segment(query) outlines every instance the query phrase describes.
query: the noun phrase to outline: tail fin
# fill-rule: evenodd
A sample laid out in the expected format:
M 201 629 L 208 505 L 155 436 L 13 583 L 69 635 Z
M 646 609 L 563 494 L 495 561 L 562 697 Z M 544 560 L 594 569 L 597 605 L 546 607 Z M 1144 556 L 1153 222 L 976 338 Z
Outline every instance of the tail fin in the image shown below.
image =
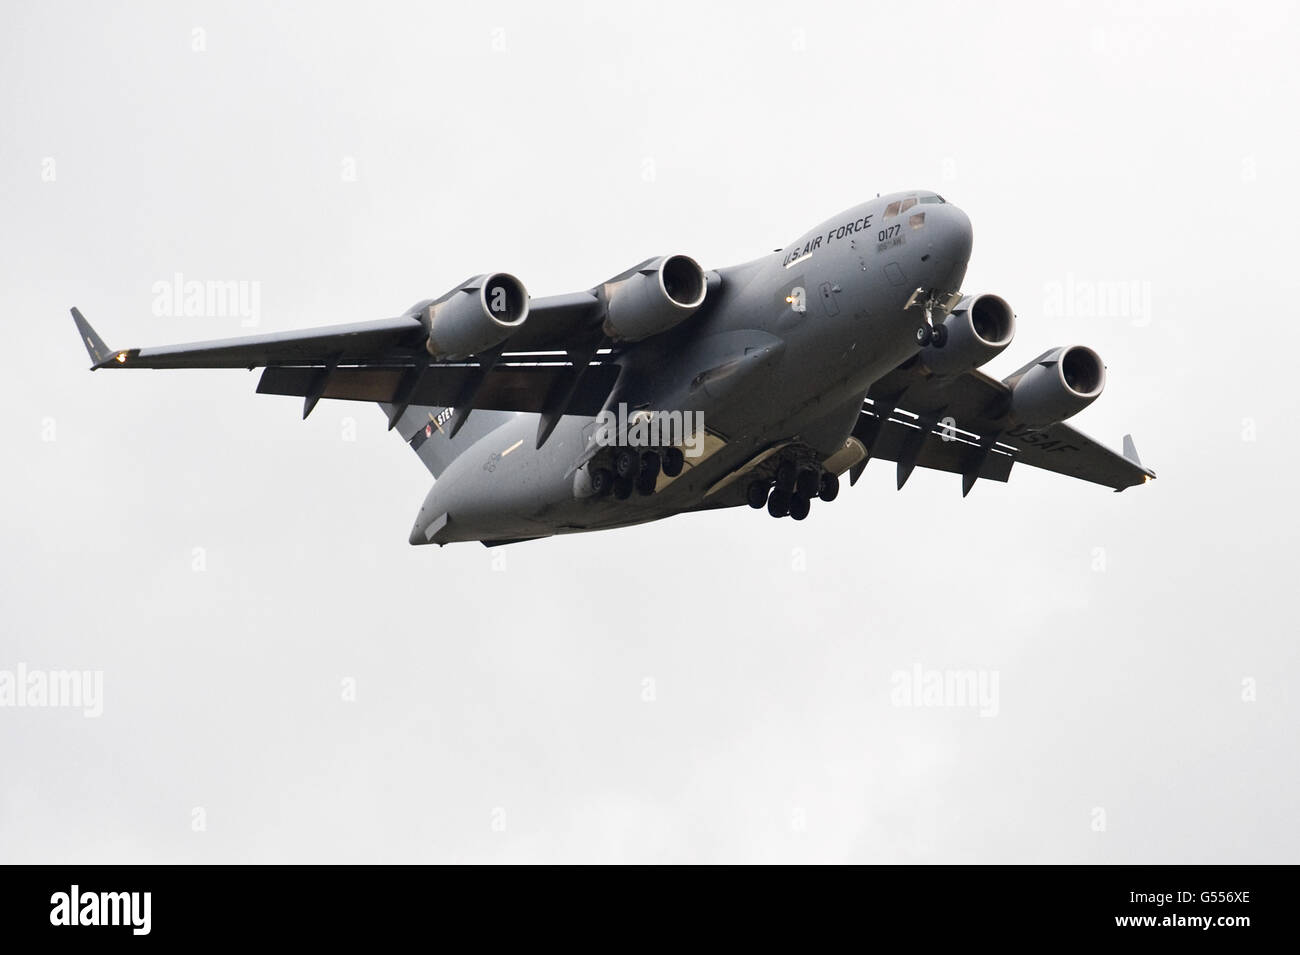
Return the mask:
M 437 478 L 455 458 L 471 445 L 515 416 L 515 412 L 475 409 L 454 438 L 450 437 L 450 427 L 454 409 L 434 406 L 410 405 L 398 418 L 395 428 L 414 451 L 433 476 Z M 394 405 L 381 403 L 381 407 L 389 418 L 397 409 Z

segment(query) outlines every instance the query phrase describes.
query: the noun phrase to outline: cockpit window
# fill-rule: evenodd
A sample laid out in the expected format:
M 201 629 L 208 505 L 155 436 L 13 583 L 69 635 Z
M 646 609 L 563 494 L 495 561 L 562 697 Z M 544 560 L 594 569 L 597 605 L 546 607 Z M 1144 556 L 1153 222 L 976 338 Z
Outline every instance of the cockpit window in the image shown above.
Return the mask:
M 917 197 L 913 196 L 890 203 L 884 211 L 883 218 L 889 218 L 900 215 L 906 212 L 918 203 L 940 203 L 944 202 L 943 198 L 934 195 Z

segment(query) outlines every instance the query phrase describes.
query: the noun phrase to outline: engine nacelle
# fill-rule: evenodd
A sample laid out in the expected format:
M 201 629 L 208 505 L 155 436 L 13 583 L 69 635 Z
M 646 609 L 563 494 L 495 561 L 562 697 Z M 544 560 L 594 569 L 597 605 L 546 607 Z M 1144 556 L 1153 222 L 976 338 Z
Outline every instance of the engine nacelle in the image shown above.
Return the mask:
M 1085 346 L 1066 346 L 1049 351 L 1004 381 L 1012 390 L 1009 416 L 1015 423 L 1037 428 L 1067 419 L 1091 404 L 1102 392 L 1105 382 L 1105 367 L 1097 353 Z
M 942 323 L 947 331 L 947 340 L 942 347 L 926 346 L 920 353 L 921 362 L 935 374 L 941 376 L 959 375 L 981 366 L 1003 351 L 1015 335 L 1015 315 L 1008 303 L 998 295 L 982 294 L 963 298 Z
M 707 289 L 707 280 L 702 268 L 691 258 L 684 255 L 670 255 L 654 261 L 609 289 L 607 310 L 604 326 L 604 333 L 616 341 L 633 342 L 667 331 L 693 314 L 703 303 Z
M 435 358 L 462 358 L 481 353 L 499 345 L 522 326 L 530 310 L 527 291 L 518 279 L 507 273 L 500 272 L 477 276 L 467 281 L 441 300 L 425 310 L 422 318 L 428 337 L 425 348 Z

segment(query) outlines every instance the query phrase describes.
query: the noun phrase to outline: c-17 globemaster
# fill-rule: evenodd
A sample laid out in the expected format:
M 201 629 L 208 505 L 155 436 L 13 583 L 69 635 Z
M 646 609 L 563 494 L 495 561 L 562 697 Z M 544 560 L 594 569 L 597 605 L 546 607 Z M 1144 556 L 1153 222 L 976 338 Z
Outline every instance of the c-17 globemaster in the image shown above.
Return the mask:
M 375 401 L 435 479 L 409 535 L 412 544 L 482 541 L 486 546 L 648 522 L 684 512 L 745 505 L 802 521 L 815 501 L 834 501 L 845 473 L 853 484 L 871 459 L 896 462 L 899 489 L 918 466 L 960 474 L 963 496 L 979 478 L 1005 482 L 1017 461 L 1120 490 L 1153 479 L 1126 435 L 1122 454 L 1109 450 L 1062 422 L 1090 404 L 1103 390 L 1106 369 L 1095 351 L 1078 345 L 1051 348 L 1000 382 L 978 370 L 1010 343 L 1016 326 L 1012 308 L 998 295 L 961 293 L 973 241 L 969 217 L 934 192 L 914 191 L 882 196 L 834 216 L 779 250 L 744 264 L 707 271 L 682 253 L 652 258 L 585 292 L 531 299 L 519 279 L 500 271 L 471 278 L 436 299 L 420 301 L 393 319 L 157 348 L 109 349 L 75 307 L 73 317 L 96 368 L 263 368 L 258 392 L 303 397 L 305 418 L 322 398 Z

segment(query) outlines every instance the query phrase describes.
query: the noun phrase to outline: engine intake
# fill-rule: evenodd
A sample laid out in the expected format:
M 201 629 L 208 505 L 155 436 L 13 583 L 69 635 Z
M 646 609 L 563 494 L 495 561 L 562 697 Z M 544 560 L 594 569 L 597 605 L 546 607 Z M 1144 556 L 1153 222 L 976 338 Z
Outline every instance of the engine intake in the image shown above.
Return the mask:
M 655 260 L 609 289 L 604 331 L 612 340 L 634 342 L 667 331 L 693 314 L 703 302 L 707 289 L 707 279 L 701 267 L 690 257 L 683 255 L 671 255 Z
M 920 353 L 921 361 L 935 374 L 941 376 L 955 376 L 979 367 L 998 355 L 1009 345 L 1015 335 L 1015 315 L 1008 303 L 998 295 L 983 294 L 963 298 L 942 323 L 947 331 L 947 341 L 942 347 L 926 346 Z
M 1105 383 L 1105 367 L 1095 350 L 1082 346 L 1066 346 L 1049 351 L 1024 369 L 1009 377 L 1003 382 L 1012 388 L 1010 418 L 1017 423 L 1033 427 L 1041 427 L 1064 420 L 1084 409 L 1102 393 Z
M 529 313 L 528 293 L 520 281 L 509 273 L 499 272 L 472 277 L 426 310 L 422 318 L 428 336 L 426 346 L 429 353 L 436 358 L 464 358 L 490 349 L 502 343 L 524 323 Z

